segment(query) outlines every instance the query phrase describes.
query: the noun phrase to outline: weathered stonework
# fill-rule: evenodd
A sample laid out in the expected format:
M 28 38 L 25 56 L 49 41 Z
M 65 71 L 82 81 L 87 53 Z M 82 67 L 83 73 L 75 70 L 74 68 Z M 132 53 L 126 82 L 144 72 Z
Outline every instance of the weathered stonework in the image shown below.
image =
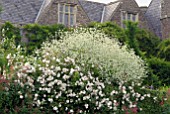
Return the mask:
M 111 20 L 110 21 L 114 22 L 120 26 L 121 26 L 121 6 L 118 6 L 117 8 L 113 13 L 111 17 Z
M 75 4 L 77 6 L 76 21 L 76 25 L 82 25 L 86 24 L 90 22 L 90 20 L 87 15 L 83 10 L 81 6 L 77 0 L 53 0 L 54 1 L 50 3 L 42 12 L 37 21 L 37 23 L 42 24 L 46 24 L 44 25 L 49 24 L 49 25 L 52 24 L 57 24 L 58 22 L 58 4 L 61 3 Z
M 58 14 L 57 16 L 58 12 L 57 13 L 58 9 L 58 8 L 56 3 L 50 3 L 50 5 L 49 3 L 47 7 L 46 5 L 46 8 L 42 10 L 40 15 L 39 16 L 37 20 L 37 23 L 47 25 L 45 24 L 50 24 L 48 25 L 53 24 L 57 24 L 58 22 L 57 17 L 58 19 Z
M 166 19 L 161 19 L 162 35 L 164 35 L 162 37 L 163 39 L 170 38 L 170 18 L 164 18 Z
M 161 22 L 162 36 L 163 39 L 170 38 L 170 0 L 162 0 L 161 3 L 161 16 L 160 20 Z
M 119 0 L 121 1 L 119 6 L 117 8 L 113 13 L 112 16 L 111 21 L 115 21 L 117 24 L 121 26 L 121 12 L 123 11 L 128 12 L 133 14 L 137 14 L 138 16 L 138 20 L 139 26 L 140 28 L 149 29 L 148 23 L 147 22 L 142 11 L 141 12 L 140 8 L 134 0 Z

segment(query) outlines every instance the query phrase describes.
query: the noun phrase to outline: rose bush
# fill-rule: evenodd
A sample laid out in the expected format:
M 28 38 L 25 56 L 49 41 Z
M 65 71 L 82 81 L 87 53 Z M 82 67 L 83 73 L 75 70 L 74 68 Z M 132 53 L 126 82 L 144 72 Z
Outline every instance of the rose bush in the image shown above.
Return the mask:
M 55 113 L 104 113 L 108 112 L 109 113 L 132 112 L 136 113 L 143 109 L 138 106 L 138 102 L 142 101 L 147 97 L 151 97 L 151 94 L 144 94 L 136 91 L 142 90 L 141 83 L 130 82 L 128 83 L 123 81 L 117 80 L 108 83 L 98 77 L 98 74 L 92 71 L 85 72 L 81 69 L 85 66 L 77 63 L 74 59 L 67 57 L 68 58 L 59 59 L 55 57 L 51 57 L 47 54 L 43 55 L 41 59 L 39 58 L 43 62 L 35 66 L 30 63 L 25 63 L 23 67 L 16 74 L 20 77 L 14 82 L 18 82 L 22 87 L 29 88 L 30 91 L 25 94 L 20 92 L 20 99 L 24 99 L 26 95 L 27 96 L 31 95 L 33 101 L 32 105 L 39 108 L 44 112 Z

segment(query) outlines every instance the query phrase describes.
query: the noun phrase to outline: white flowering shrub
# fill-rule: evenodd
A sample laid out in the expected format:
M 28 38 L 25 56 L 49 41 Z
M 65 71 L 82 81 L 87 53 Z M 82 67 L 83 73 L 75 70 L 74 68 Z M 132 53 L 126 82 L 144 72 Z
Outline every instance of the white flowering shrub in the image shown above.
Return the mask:
M 112 113 L 125 112 L 130 111 L 135 113 L 143 109 L 138 106 L 138 101 L 141 101 L 145 99 L 145 97 L 150 97 L 150 94 L 141 94 L 140 92 L 136 92 L 135 88 L 140 88 L 142 84 L 133 82 L 128 85 L 123 81 L 114 80 L 114 83 L 108 83 L 98 77 L 96 73 L 92 71 L 84 72 L 82 69 L 84 66 L 79 65 L 74 59 L 68 57 L 63 59 L 59 59 L 55 57 L 49 56 L 49 54 L 46 54 L 41 57 L 38 57 L 38 60 L 42 60 L 35 66 L 27 63 L 19 70 L 17 74 L 19 77 L 17 81 L 22 87 L 31 88 L 31 93 L 29 90 L 29 94 L 32 96 L 33 102 L 33 106 L 38 107 L 43 111 L 52 113 L 107 113 L 105 112 Z M 19 92 L 21 100 L 26 96 L 28 96 L 28 93 L 24 93 Z
M 43 54 L 47 53 L 50 55 L 48 56 L 66 57 L 68 56 L 74 59 L 78 62 L 85 65 L 84 69 L 88 70 L 90 69 L 88 65 L 92 65 L 93 64 L 96 69 L 97 67 L 99 74 L 105 78 L 111 77 L 107 80 L 113 79 L 117 79 L 117 78 L 124 81 L 134 80 L 138 80 L 142 78 L 142 77 L 146 77 L 145 63 L 144 62 L 141 58 L 135 55 L 133 50 L 128 50 L 125 46 L 121 46 L 116 40 L 112 39 L 111 39 L 100 31 L 93 29 L 86 29 L 82 28 L 84 29 L 77 29 L 72 32 L 65 32 L 63 36 L 62 34 L 61 40 L 53 40 L 52 42 L 48 42 L 44 43 L 41 50 L 38 50 Z

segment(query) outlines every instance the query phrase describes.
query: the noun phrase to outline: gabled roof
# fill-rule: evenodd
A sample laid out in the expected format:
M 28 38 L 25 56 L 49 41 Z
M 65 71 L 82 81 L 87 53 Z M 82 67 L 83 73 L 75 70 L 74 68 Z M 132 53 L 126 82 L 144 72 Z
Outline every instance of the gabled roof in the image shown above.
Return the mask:
M 110 19 L 114 11 L 116 10 L 120 3 L 119 1 L 115 2 L 114 2 L 106 5 L 103 12 L 103 19 L 100 21 L 103 22 L 110 21 Z
M 79 1 L 82 6 L 84 10 L 87 14 L 91 21 L 101 22 L 103 10 L 105 5 L 106 4 L 102 3 L 95 2 L 84 0 L 79 0 Z
M 147 12 L 146 10 L 145 16 L 149 24 L 150 28 L 152 28 L 156 35 L 160 37 L 162 37 L 161 30 L 161 19 L 160 21 L 161 17 L 161 6 L 160 8 L 161 4 L 161 0 L 152 0 L 152 1 L 149 6 Z
M 0 18 L 3 20 L 12 22 L 13 23 L 34 23 L 40 9 L 42 5 L 44 0 L 0 0 L 0 5 L 1 3 L 2 10 L 0 14 Z

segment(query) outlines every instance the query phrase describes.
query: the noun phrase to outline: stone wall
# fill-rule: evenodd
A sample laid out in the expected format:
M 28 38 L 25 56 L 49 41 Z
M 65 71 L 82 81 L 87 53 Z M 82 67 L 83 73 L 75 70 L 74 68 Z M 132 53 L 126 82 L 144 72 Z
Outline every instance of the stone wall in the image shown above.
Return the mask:
M 119 25 L 120 27 L 121 25 L 121 10 L 119 5 L 112 15 L 111 21 L 113 22 L 117 22 L 115 23 Z
M 162 37 L 163 39 L 170 38 L 170 18 L 165 18 L 161 20 L 162 34 L 163 36 Z

